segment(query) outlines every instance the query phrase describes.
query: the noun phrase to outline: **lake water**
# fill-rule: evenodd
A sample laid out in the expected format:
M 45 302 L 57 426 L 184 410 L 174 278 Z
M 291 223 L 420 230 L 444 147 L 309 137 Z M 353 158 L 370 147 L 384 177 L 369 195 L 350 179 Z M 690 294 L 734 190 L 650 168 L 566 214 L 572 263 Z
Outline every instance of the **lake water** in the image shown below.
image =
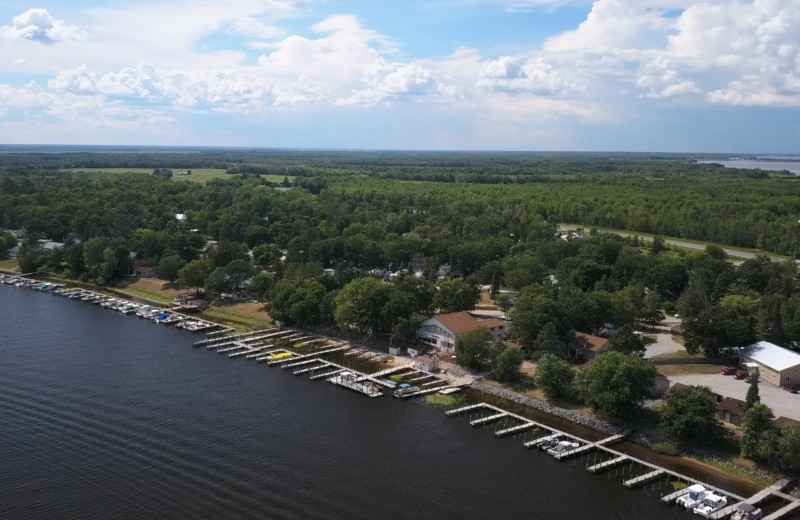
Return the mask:
M 558 462 L 543 452 L 523 449 L 521 437 L 497 440 L 490 431 L 474 428 L 420 401 L 397 401 L 388 396 L 373 400 L 334 386 L 240 358 L 232 360 L 205 349 L 192 349 L 192 334 L 90 305 L 24 289 L 0 286 L 0 513 L 1 519 L 214 519 L 525 519 L 647 519 L 692 518 L 690 514 L 659 504 L 665 488 L 626 489 L 621 485 L 623 469 L 593 476 L 584 469 L 586 461 Z
M 758 169 L 770 171 L 788 171 L 800 176 L 800 161 L 786 161 L 772 160 L 768 161 L 748 160 L 715 160 L 713 161 L 697 161 L 703 164 L 720 164 L 724 167 L 746 169 Z

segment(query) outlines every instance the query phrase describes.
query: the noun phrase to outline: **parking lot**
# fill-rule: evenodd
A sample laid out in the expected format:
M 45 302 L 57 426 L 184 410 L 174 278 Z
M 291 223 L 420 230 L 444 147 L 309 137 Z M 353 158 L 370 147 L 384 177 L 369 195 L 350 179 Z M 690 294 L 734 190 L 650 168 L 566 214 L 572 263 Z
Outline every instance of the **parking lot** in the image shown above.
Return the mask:
M 687 385 L 704 385 L 709 387 L 716 393 L 726 397 L 730 397 L 744 401 L 750 384 L 742 380 L 737 380 L 730 376 L 725 376 L 717 374 L 690 374 L 669 376 L 670 381 Z M 775 418 L 782 416 L 800 421 L 800 394 L 793 394 L 770 383 L 761 381 L 759 385 L 759 391 L 761 402 L 772 408 Z

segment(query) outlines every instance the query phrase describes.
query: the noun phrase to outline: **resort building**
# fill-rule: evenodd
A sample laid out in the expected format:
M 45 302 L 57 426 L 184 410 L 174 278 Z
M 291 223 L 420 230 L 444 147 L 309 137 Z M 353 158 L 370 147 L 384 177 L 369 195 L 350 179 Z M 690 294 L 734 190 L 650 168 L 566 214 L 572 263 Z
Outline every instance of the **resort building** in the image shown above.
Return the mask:
M 800 354 L 766 341 L 760 341 L 742 350 L 739 355 L 741 365 L 749 364 L 757 366 L 760 380 L 769 382 L 777 386 L 789 385 L 800 385 Z
M 446 314 L 437 314 L 422 322 L 417 334 L 418 339 L 426 344 L 453 354 L 455 347 L 455 342 L 458 336 L 480 329 L 488 330 L 492 340 L 505 339 L 507 322 L 497 318 L 482 318 L 465 311 Z

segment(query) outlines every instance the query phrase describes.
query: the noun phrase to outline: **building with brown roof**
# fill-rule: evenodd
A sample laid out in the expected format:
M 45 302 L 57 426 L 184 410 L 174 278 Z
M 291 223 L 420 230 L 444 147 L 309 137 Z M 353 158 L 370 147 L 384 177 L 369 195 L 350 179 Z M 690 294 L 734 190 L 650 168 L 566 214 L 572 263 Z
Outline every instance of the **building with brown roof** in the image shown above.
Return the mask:
M 507 322 L 496 318 L 482 318 L 465 311 L 446 314 L 438 314 L 422 322 L 417 334 L 418 339 L 424 343 L 452 353 L 455 347 L 455 342 L 458 336 L 475 330 L 484 329 L 488 331 L 492 339 L 505 339 Z
M 592 359 L 596 357 L 605 349 L 608 343 L 608 339 L 580 332 L 575 332 L 573 337 L 569 345 L 570 354 L 577 359 Z
M 740 425 L 744 415 L 743 409 L 744 405 L 742 401 L 729 397 L 725 397 L 717 404 L 717 415 L 724 422 L 736 425 Z

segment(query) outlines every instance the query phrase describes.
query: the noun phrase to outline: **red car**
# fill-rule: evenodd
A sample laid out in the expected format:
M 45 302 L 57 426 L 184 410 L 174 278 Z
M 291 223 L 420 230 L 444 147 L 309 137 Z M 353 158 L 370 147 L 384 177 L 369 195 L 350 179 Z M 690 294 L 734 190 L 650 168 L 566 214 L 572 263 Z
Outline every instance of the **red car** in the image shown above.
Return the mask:
M 721 374 L 724 375 L 734 375 L 737 371 L 738 370 L 734 367 L 726 367 L 721 369 Z
M 747 377 L 749 373 L 745 370 L 738 370 L 734 375 L 735 380 L 736 379 L 743 379 Z
M 791 393 L 798 393 L 798 389 L 796 385 L 787 383 L 787 384 L 782 385 L 782 388 Z

